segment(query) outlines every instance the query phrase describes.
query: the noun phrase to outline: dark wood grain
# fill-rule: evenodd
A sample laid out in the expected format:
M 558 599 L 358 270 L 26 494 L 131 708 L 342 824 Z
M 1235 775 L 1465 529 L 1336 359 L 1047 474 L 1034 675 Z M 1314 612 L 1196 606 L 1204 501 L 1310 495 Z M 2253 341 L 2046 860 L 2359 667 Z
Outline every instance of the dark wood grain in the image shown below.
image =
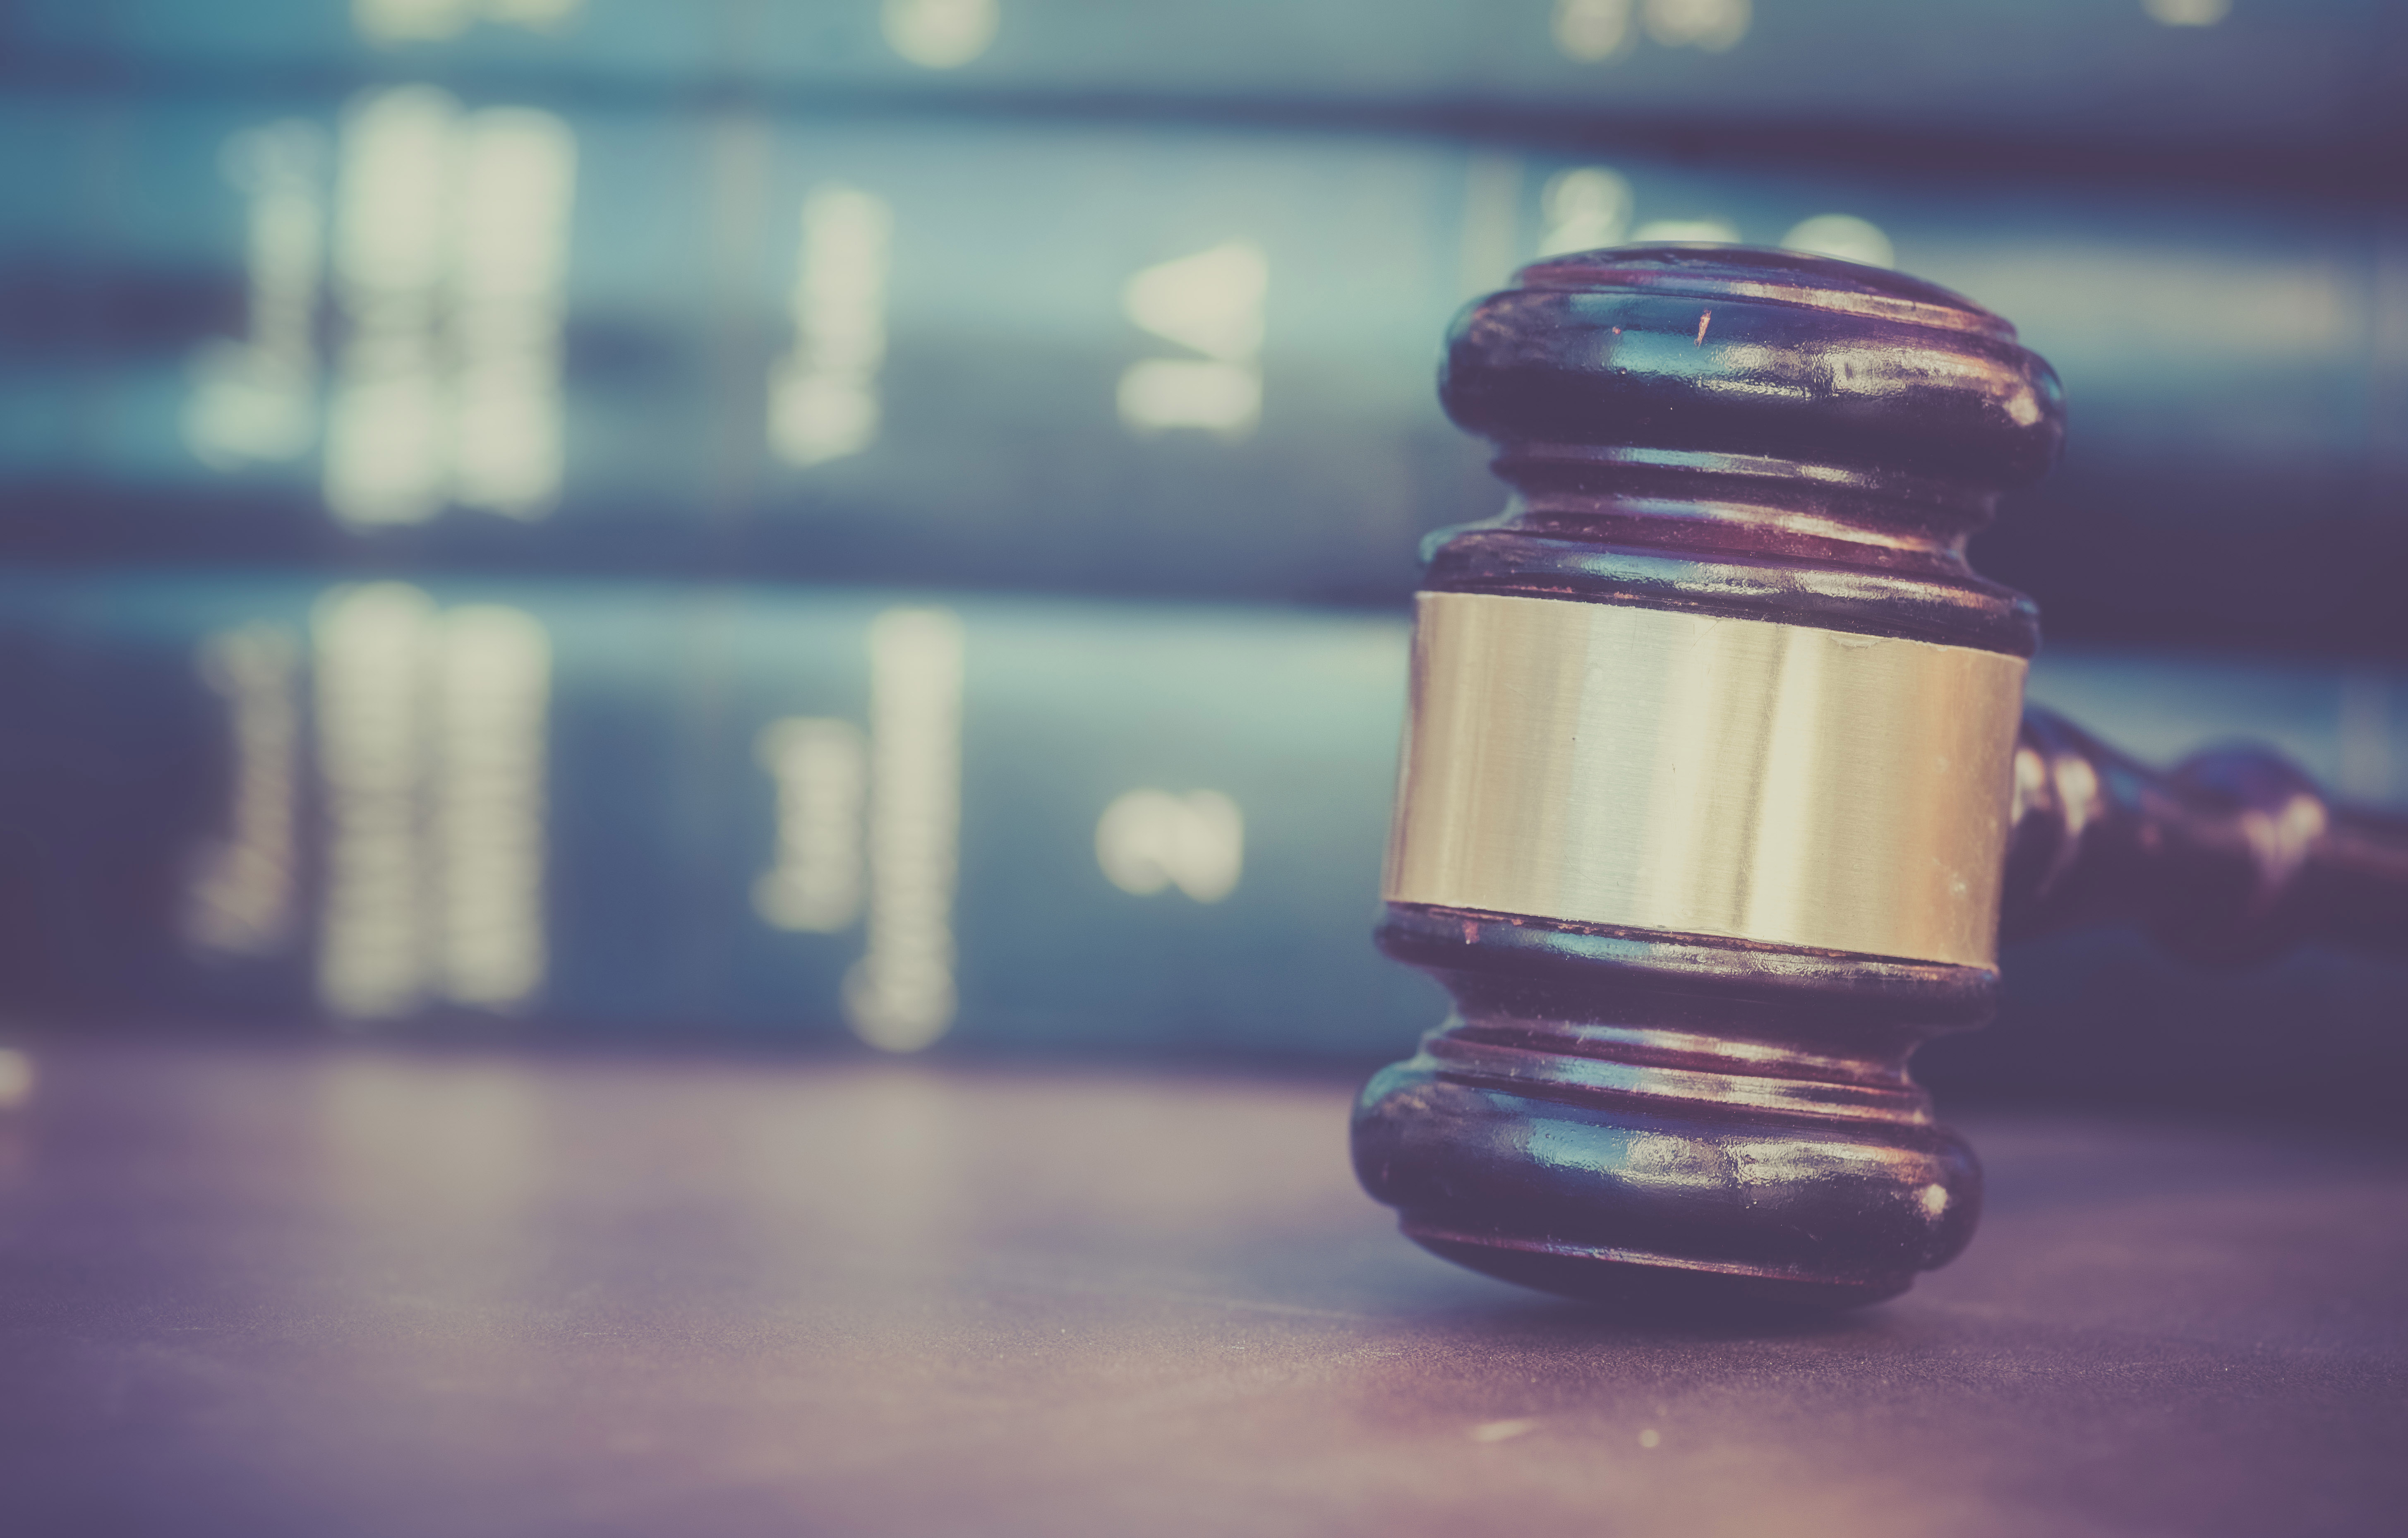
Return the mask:
M 2408 821 L 2334 801 L 2298 768 L 2267 750 L 2243 745 L 2204 752 L 2165 773 L 2142 766 L 2057 715 L 2029 709 L 2019 745 L 2016 815 L 2006 876 L 2004 932 L 2014 938 L 2086 923 L 2138 921 L 2170 950 L 2200 963 L 2232 965 L 2259 960 L 2304 941 L 2327 941 L 2381 954 L 2408 955 Z

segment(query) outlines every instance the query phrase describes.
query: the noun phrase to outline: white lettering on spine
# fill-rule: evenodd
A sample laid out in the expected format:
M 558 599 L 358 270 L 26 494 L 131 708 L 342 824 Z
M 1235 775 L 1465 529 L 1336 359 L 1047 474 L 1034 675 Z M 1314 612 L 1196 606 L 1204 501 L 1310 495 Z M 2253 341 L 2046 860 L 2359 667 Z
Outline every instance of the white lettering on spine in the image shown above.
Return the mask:
M 846 979 L 846 1007 L 855 1031 L 870 1044 L 896 1053 L 919 1050 L 938 1040 L 952 1024 L 956 1006 L 952 907 L 957 874 L 961 759 L 960 726 L 964 665 L 963 632 L 957 617 L 942 610 L 901 609 L 882 613 L 870 626 L 870 805 L 868 826 L 869 902 L 866 954 Z
M 441 613 L 423 591 L 398 582 L 333 589 L 319 604 L 313 621 L 318 766 L 323 787 L 327 845 L 318 975 L 320 1000 L 337 1018 L 366 1022 L 405 1015 L 433 998 L 485 1010 L 518 1007 L 539 991 L 547 968 L 545 888 L 550 644 L 540 624 L 519 610 L 474 605 Z
M 204 847 L 189 896 L 185 930 L 193 945 L 204 951 L 238 956 L 265 956 L 280 950 L 290 939 L 294 913 L 300 712 L 298 644 L 289 631 L 271 625 L 254 624 L 208 639 L 197 659 L 202 679 L 227 705 L 232 752 L 229 826 L 225 838 Z
M 1262 352 L 1268 265 L 1261 248 L 1248 240 L 1231 240 L 1196 254 L 1154 266 L 1135 274 L 1123 289 L 1124 309 L 1129 320 L 1152 334 L 1204 353 L 1203 359 L 1151 359 L 1132 365 L 1123 373 L 1116 401 L 1125 425 L 1140 433 L 1175 428 L 1206 429 L 1233 438 L 1247 436 L 1259 421 L 1262 400 Z
M 776 862 L 753 884 L 752 905 L 764 921 L 780 929 L 828 933 L 849 928 L 859 917 L 863 898 L 862 821 L 867 787 L 868 751 L 860 728 L 843 720 L 796 717 L 775 721 L 762 730 L 755 742 L 756 760 L 774 781 L 777 794 Z
M 882 9 L 882 31 L 890 46 L 904 59 L 927 69 L 951 69 L 968 64 L 987 50 L 1000 22 L 997 0 L 885 0 Z
M 861 453 L 875 440 L 881 422 L 876 382 L 886 351 L 884 309 L 892 229 L 892 211 L 884 201 L 858 189 L 831 183 L 813 192 L 803 205 L 797 273 L 789 306 L 795 335 L 794 349 L 773 367 L 769 381 L 767 427 L 771 450 L 789 464 L 807 467 Z
M 574 136 L 554 115 L 527 108 L 494 108 L 465 114 L 445 92 L 419 84 L 366 92 L 348 111 L 342 136 L 334 249 L 335 289 L 346 319 L 329 413 L 324 474 L 326 502 L 338 520 L 354 527 L 424 522 L 452 502 L 523 520 L 549 512 L 563 482 L 562 316 L 575 167 Z
M 1242 867 L 1243 818 L 1235 801 L 1217 792 L 1203 789 L 1182 797 L 1153 788 L 1127 792 L 1110 804 L 1098 821 L 1096 835 L 1096 858 L 1104 875 L 1122 890 L 1144 897 L 1175 885 L 1189 898 L 1202 904 L 1220 901 L 1236 889 Z
M 322 131 L 307 122 L 286 121 L 235 134 L 221 150 L 221 167 L 247 202 L 248 334 L 240 340 L 209 342 L 194 354 L 191 368 L 194 388 L 182 418 L 186 441 L 199 459 L 215 469 L 232 469 L 247 462 L 292 460 L 306 453 L 315 436 L 316 349 L 314 334 L 325 217 L 322 180 L 325 147 Z

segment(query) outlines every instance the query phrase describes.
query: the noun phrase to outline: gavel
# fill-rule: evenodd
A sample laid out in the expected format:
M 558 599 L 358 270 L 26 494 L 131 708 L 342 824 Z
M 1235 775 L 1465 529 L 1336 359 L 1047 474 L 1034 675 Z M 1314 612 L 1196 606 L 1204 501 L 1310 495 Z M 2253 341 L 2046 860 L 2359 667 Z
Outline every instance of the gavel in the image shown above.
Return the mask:
M 2396 950 L 2408 941 L 2408 824 L 2332 804 L 2301 771 L 2260 750 L 2217 751 L 2157 776 L 2021 698 L 2040 625 L 2030 599 L 1974 573 L 1965 551 L 2003 492 L 2039 479 L 2058 458 L 2066 420 L 2058 380 L 2004 320 L 1942 288 L 1883 270 L 1793 252 L 1654 244 L 1540 261 L 1453 323 L 1440 398 L 1456 424 L 1492 440 L 1511 498 L 1498 518 L 1431 536 L 1415 616 L 1411 702 L 1376 941 L 1389 956 L 1429 971 L 1453 996 L 1452 1016 L 1362 1091 L 1351 1138 L 1358 1179 L 1426 1249 L 1489 1274 L 1562 1294 L 1648 1305 L 1844 1308 L 1891 1298 L 1966 1247 L 1983 1201 L 1980 1163 L 1906 1071 L 1923 1039 L 1986 1023 L 1999 999 L 1998 939 L 2079 921 L 2139 920 L 2176 951 L 2214 960 L 2258 956 L 2309 937 Z

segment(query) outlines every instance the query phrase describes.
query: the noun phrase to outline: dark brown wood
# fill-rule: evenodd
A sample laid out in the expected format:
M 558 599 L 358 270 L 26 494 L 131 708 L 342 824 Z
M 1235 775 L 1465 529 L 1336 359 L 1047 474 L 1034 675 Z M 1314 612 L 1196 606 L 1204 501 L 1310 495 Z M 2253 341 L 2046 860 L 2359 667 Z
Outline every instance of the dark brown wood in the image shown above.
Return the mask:
M 1645 1307 L 1846 1306 L 1892 1297 L 1964 1248 L 1981 1212 L 1982 1171 L 1970 1147 L 1936 1121 L 1906 1062 L 1926 1037 L 1986 1022 L 1998 997 L 1995 970 L 1392 903 L 1378 936 L 1386 954 L 1431 972 L 1455 997 L 1455 1015 L 1362 1092 L 1353 1126 L 1357 1176 L 1425 1247 L 1478 1270 L 1551 1290 Z M 1896 274 L 1791 252 L 1660 245 L 1583 253 L 1537 264 L 1456 319 L 1440 392 L 1455 423 L 1498 442 L 1495 468 L 1514 493 L 1500 517 L 1431 538 L 1426 586 L 1714 613 L 2030 655 L 2040 636 L 2030 601 L 1975 574 L 1964 550 L 2005 490 L 2042 475 L 2059 453 L 2065 416 L 2056 378 L 2004 321 L 1949 293 Z M 2257 955 L 2308 934 L 2398 947 L 2408 929 L 2408 839 L 2395 824 L 2332 807 L 2297 771 L 2260 753 L 2214 755 L 2157 778 L 2053 717 L 2034 712 L 2026 725 L 2005 903 L 2014 931 L 2105 916 L 2142 917 L 2183 951 L 2219 958 Z
M 2143 923 L 2170 951 L 2206 964 L 2232 964 L 2262 959 L 2302 941 L 2322 940 L 2395 955 L 2408 950 L 2408 822 L 2331 801 L 2300 769 L 2262 748 L 2241 746 L 2205 752 L 2163 775 L 2143 767 L 2050 712 L 2028 710 L 2019 749 L 2016 815 L 2006 877 L 2003 929 L 2015 937 L 2092 921 Z
M 2015 343 L 2013 326 L 1955 295 L 1898 274 L 1793 252 L 1661 245 L 1566 256 L 1525 267 L 1516 287 L 1473 304 L 1454 323 L 1439 383 L 1441 401 L 1457 424 L 1497 441 L 1496 471 L 1514 494 L 1499 518 L 1432 537 L 1426 589 L 1528 593 L 1721 613 L 2031 654 L 2039 641 L 2037 611 L 2027 597 L 1975 575 L 1964 556 L 1967 539 L 1988 524 L 2000 493 L 2043 475 L 2059 454 L 2064 419 L 2059 385 L 2045 362 Z

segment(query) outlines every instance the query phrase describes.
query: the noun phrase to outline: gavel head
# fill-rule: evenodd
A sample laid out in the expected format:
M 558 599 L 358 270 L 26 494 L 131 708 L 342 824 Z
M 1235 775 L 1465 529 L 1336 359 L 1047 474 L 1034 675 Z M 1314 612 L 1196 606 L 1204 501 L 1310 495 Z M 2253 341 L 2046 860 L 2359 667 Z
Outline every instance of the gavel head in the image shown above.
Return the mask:
M 1979 1216 L 1980 1167 L 1905 1072 L 1921 1039 L 1988 1019 L 2023 674 L 2038 636 L 2030 601 L 1973 574 L 1963 551 L 2003 491 L 2046 471 L 2063 434 L 2057 381 L 2004 321 L 1945 291 L 1882 270 L 1807 255 L 1725 247 L 1650 246 L 1586 252 L 1535 264 L 1455 322 L 1440 388 L 1451 418 L 1498 445 L 1494 468 L 1514 492 L 1501 517 L 1434 536 L 1416 611 L 1412 704 L 1383 886 L 1383 950 L 1440 980 L 1456 1008 L 1414 1057 L 1374 1077 L 1356 1108 L 1353 1151 L 1361 1182 L 1429 1250 L 1503 1278 L 1583 1297 L 1845 1306 L 1892 1296 L 1964 1247 Z

